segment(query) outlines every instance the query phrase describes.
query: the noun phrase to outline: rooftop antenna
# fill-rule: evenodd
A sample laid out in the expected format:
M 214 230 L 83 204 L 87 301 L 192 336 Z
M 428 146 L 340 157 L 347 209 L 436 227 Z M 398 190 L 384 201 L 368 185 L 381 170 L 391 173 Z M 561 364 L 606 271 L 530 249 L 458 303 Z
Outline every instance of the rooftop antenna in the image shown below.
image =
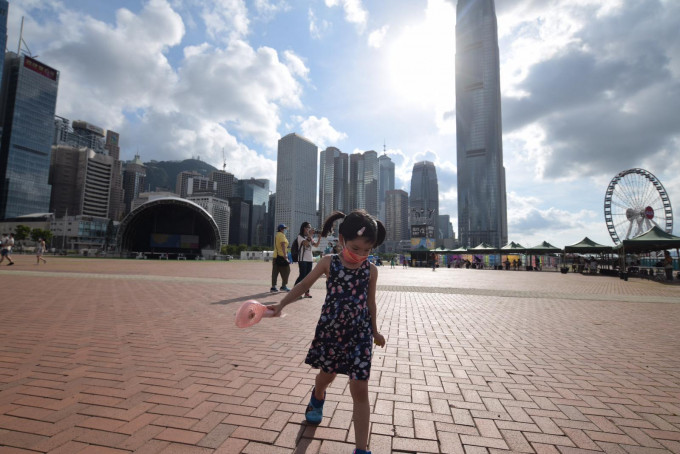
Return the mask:
M 27 56 L 35 58 L 38 56 L 33 57 L 31 52 L 23 38 L 24 18 L 22 15 L 21 23 L 19 40 L 17 50 L 17 55 L 21 55 L 22 43 L 23 45 L 27 52 Z
M 223 162 L 223 172 L 226 172 L 226 160 L 224 151 L 224 147 L 222 148 Z
M 383 151 L 384 151 L 384 155 L 386 155 L 386 143 L 384 138 Z

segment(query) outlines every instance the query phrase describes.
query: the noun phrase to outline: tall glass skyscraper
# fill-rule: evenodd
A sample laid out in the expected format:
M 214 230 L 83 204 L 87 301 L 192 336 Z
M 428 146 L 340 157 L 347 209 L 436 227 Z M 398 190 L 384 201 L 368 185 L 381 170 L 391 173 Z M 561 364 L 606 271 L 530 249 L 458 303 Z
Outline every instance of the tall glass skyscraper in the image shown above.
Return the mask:
M 378 158 L 379 164 L 378 198 L 379 212 L 379 219 L 384 222 L 386 222 L 386 195 L 387 191 L 395 190 L 395 164 L 385 153 Z
M 55 112 L 59 77 L 58 71 L 28 56 L 9 52 L 5 54 L 0 103 L 0 123 L 3 129 L 0 147 L 0 219 L 11 218 L 31 213 L 48 212 L 50 201 L 51 188 L 48 182 L 50 166 L 50 154 L 53 137 Z
M 438 183 L 436 169 L 433 162 L 427 161 L 422 161 L 414 164 L 412 173 L 410 197 L 411 221 L 411 225 L 418 225 L 427 226 L 427 238 L 436 238 L 436 234 L 438 227 L 439 204 Z
M 329 147 L 320 153 L 319 178 L 319 218 L 318 226 L 321 227 L 326 218 L 335 210 L 347 213 L 349 209 L 348 184 L 349 160 L 349 155 L 334 147 Z
M 461 245 L 474 247 L 483 241 L 499 248 L 507 243 L 507 218 L 505 172 L 503 163 L 499 62 L 496 14 L 494 0 L 458 0 L 456 34 L 456 108 L 457 142 L 458 204 L 458 228 Z
M 7 47 L 7 28 L 8 12 L 9 4 L 7 0 L 0 0 L 0 49 L 2 53 L 3 58 L 0 58 L 0 77 L 3 73 L 4 54 Z
M 296 237 L 302 223 L 306 221 L 312 223 L 317 219 L 316 206 L 318 147 L 309 140 L 295 133 L 291 133 L 278 140 L 275 221 L 275 225 L 284 224 L 288 227 L 287 237 L 289 241 Z

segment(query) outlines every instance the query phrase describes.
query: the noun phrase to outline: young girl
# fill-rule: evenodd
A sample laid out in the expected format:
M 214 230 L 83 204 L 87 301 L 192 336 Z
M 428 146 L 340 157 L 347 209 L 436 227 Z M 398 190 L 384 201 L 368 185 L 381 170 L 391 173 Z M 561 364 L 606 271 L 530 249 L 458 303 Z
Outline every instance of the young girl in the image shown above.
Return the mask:
M 342 219 L 339 229 L 338 242 L 343 248 L 341 254 L 325 255 L 313 270 L 276 305 L 272 306 L 277 316 L 284 307 L 295 301 L 312 286 L 317 279 L 325 273 L 327 277 L 327 293 L 315 334 L 305 362 L 320 371 L 317 376 L 308 407 L 305 414 L 307 421 L 318 425 L 322 419 L 326 390 L 338 374 L 347 374 L 350 380 L 350 391 L 354 402 L 353 415 L 356 445 L 355 454 L 366 454 L 369 432 L 370 408 L 368 396 L 368 381 L 370 374 L 373 341 L 380 347 L 385 346 L 385 339 L 377 330 L 377 311 L 375 298 L 378 272 L 377 267 L 367 260 L 371 250 L 383 242 L 386 234 L 383 224 L 361 209 L 346 215 L 338 211 L 331 214 L 323 226 L 322 236 L 328 236 L 336 220 Z

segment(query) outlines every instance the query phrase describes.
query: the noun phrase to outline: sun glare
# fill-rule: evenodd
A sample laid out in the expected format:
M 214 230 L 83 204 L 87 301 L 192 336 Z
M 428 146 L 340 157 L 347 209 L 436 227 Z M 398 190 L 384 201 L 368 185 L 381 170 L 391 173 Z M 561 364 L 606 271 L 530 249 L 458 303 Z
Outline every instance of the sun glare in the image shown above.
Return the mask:
M 388 51 L 389 74 L 393 89 L 399 97 L 408 102 L 437 106 L 443 101 L 450 103 L 455 97 L 455 8 L 448 2 L 441 0 L 429 0 L 424 21 L 405 27 L 401 33 L 391 44 Z

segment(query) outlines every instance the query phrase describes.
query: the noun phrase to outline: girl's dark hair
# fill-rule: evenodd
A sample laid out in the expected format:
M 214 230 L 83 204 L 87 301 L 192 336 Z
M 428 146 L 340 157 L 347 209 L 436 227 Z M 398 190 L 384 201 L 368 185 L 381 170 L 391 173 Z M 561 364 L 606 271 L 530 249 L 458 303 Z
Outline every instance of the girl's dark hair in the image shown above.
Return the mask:
M 376 219 L 364 210 L 355 210 L 347 215 L 338 211 L 334 212 L 325 220 L 321 236 L 324 237 L 331 233 L 334 222 L 338 220 L 342 219 L 339 228 L 339 232 L 346 241 L 351 241 L 359 237 L 364 238 L 373 243 L 374 248 L 383 243 L 386 235 L 386 230 L 381 221 Z
M 300 227 L 299 235 L 304 237 L 304 230 L 307 226 L 311 227 L 311 224 L 307 221 L 306 221 L 302 223 Z

